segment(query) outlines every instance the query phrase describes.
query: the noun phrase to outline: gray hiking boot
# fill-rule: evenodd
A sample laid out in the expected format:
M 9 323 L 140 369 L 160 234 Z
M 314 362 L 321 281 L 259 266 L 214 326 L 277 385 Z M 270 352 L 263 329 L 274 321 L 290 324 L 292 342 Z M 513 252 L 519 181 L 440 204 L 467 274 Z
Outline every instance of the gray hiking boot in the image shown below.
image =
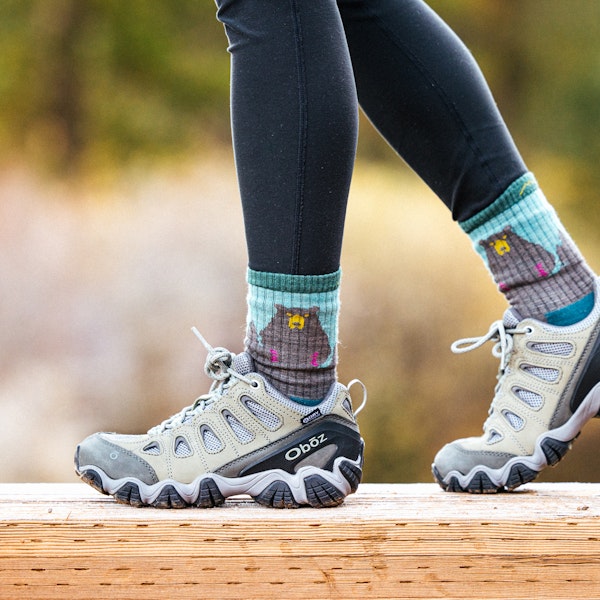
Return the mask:
M 479 338 L 460 340 L 453 345 L 454 352 L 464 352 L 477 348 L 487 341 L 495 342 L 493 354 L 500 359 L 498 382 L 482 436 L 457 440 L 443 447 L 436 456 L 432 467 L 435 478 L 445 491 L 486 493 L 513 489 L 536 478 L 540 471 L 548 465 L 552 466 L 562 459 L 587 421 L 598 415 L 600 407 L 600 295 L 596 288 L 596 302 L 592 313 L 582 321 L 571 326 L 557 327 L 532 319 L 521 320 L 511 308 L 505 313 L 504 320 L 494 323 L 487 334 Z
M 97 433 L 84 440 L 77 448 L 75 458 L 76 471 L 83 480 L 102 493 L 114 496 L 117 501 L 135 506 L 151 505 L 160 508 L 211 507 L 223 504 L 228 496 L 249 493 L 259 504 L 279 508 L 293 508 L 305 505 L 316 507 L 336 506 L 357 489 L 362 476 L 363 444 L 355 418 L 348 389 L 337 382 L 318 406 L 303 406 L 282 395 L 260 375 L 254 372 L 251 357 L 245 353 L 235 356 L 224 348 L 209 348 L 205 370 L 214 382 L 208 394 L 200 397 L 193 404 L 143 435 L 120 435 L 113 433 Z

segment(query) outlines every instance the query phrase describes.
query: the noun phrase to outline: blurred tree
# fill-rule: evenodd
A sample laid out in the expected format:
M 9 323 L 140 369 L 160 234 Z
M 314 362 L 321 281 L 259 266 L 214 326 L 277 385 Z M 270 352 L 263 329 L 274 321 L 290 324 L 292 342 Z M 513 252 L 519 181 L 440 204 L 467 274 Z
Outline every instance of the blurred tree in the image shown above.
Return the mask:
M 153 0 L 5 0 L 0 8 L 0 144 L 61 174 L 71 174 L 83 168 L 118 165 L 146 155 L 176 155 L 228 134 L 228 58 L 225 50 L 226 40 L 221 27 L 215 20 L 215 7 L 213 2 Z

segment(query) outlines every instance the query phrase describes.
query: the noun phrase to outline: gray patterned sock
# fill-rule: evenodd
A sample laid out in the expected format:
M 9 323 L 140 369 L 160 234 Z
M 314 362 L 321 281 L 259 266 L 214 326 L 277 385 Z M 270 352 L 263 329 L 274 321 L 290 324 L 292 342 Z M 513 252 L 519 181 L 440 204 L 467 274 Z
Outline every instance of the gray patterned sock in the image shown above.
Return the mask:
M 527 173 L 512 184 L 494 203 L 460 225 L 472 240 L 475 248 L 482 256 L 500 289 L 506 296 L 510 304 L 524 317 L 533 317 L 555 325 L 569 325 L 579 321 L 589 314 L 594 304 L 594 276 L 543 194 L 532 174 Z
M 322 276 L 302 276 L 260 272 L 248 269 L 248 314 L 246 347 L 254 361 L 257 372 L 261 373 L 281 392 L 302 403 L 312 403 L 323 398 L 336 378 L 337 348 L 337 331 L 338 327 L 340 271 Z

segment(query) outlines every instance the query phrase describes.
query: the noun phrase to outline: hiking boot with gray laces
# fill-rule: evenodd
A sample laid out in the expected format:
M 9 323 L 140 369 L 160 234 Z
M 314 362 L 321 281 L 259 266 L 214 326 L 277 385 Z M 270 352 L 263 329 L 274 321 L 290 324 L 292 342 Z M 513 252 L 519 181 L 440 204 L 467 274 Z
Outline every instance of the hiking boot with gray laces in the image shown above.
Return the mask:
M 453 344 L 453 352 L 465 352 L 479 347 L 487 341 L 495 342 L 493 354 L 500 359 L 498 382 L 482 436 L 457 440 L 443 447 L 436 456 L 432 467 L 435 478 L 445 491 L 485 493 L 510 490 L 535 479 L 543 468 L 554 465 L 563 458 L 587 421 L 599 414 L 600 403 L 600 294 L 597 288 L 595 307 L 589 316 L 579 323 L 564 327 L 553 326 L 530 318 L 521 320 L 512 309 L 507 310 L 503 320 L 493 324 L 487 334 L 479 338 L 460 340 Z
M 327 507 L 339 505 L 348 494 L 355 492 L 362 477 L 363 445 L 355 417 L 366 401 L 365 387 L 356 379 L 347 387 L 335 382 L 325 398 L 316 406 L 304 406 L 284 396 L 253 370 L 252 358 L 246 353 L 235 355 L 223 348 L 211 348 L 195 330 L 209 351 L 205 371 L 214 381 L 209 393 L 197 399 L 193 404 L 143 435 L 120 435 L 113 433 L 97 433 L 87 438 L 78 446 L 75 457 L 76 471 L 83 480 L 102 493 L 112 495 L 119 502 L 136 506 L 150 505 L 158 508 L 211 507 L 223 504 L 228 496 L 247 493 L 260 504 L 278 508 L 295 508 L 300 506 Z M 353 413 L 349 389 L 355 382 L 363 386 L 363 405 Z

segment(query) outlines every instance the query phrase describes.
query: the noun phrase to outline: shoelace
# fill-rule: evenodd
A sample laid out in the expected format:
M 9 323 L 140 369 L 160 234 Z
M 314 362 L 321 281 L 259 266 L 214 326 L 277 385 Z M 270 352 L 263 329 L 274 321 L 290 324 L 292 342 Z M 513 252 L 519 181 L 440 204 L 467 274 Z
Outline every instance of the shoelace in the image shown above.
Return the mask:
M 530 327 L 520 328 L 507 327 L 501 319 L 493 323 L 485 335 L 477 337 L 459 339 L 451 345 L 451 351 L 457 354 L 465 353 L 483 346 L 488 341 L 496 342 L 493 347 L 492 352 L 493 356 L 500 359 L 500 375 L 504 373 L 509 363 L 514 344 L 513 337 L 515 335 L 531 333 Z
M 213 348 L 200 333 L 197 328 L 193 326 L 192 330 L 207 350 L 207 356 L 204 367 L 205 373 L 214 380 L 208 393 L 197 398 L 194 403 L 147 431 L 150 436 L 178 426 L 202 412 L 222 396 L 234 381 L 239 380 L 252 385 L 256 385 L 253 380 L 235 371 L 232 366 L 235 355 L 225 348 L 221 347 Z
M 451 346 L 451 351 L 457 354 L 465 353 L 480 347 L 488 341 L 496 342 L 492 349 L 492 356 L 500 359 L 500 364 L 497 376 L 497 383 L 494 390 L 495 395 L 488 412 L 489 416 L 484 425 L 484 431 L 487 431 L 490 421 L 494 412 L 495 401 L 499 390 L 501 388 L 503 378 L 506 373 L 514 345 L 513 336 L 527 334 L 531 332 L 530 327 L 520 328 L 507 327 L 501 319 L 493 323 L 485 335 L 477 337 L 460 339 L 454 342 Z

